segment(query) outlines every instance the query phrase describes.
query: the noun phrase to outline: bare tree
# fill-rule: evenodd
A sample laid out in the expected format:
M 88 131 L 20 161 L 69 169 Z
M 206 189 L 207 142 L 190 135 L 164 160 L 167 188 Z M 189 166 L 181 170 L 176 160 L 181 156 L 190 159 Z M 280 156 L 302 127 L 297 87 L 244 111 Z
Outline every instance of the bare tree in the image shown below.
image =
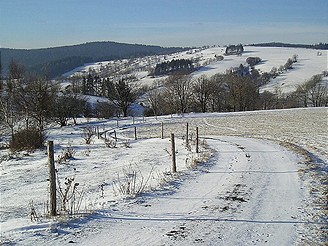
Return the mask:
M 270 92 L 266 91 L 264 91 L 264 92 L 260 94 L 260 103 L 261 109 L 265 110 L 270 109 L 274 109 L 276 105 L 276 95 Z
M 175 108 L 176 112 L 183 113 L 181 114 L 186 113 L 189 109 L 192 102 L 192 83 L 190 75 L 183 74 L 179 73 L 181 74 L 175 74 L 168 77 L 166 82 L 167 90 L 167 94 Z
M 16 106 L 15 106 L 13 98 L 9 93 L 5 92 L 1 92 L 0 95 L 0 112 L 1 116 L 0 118 L 3 123 L 3 125 L 9 128 L 11 133 L 11 136 L 13 139 L 14 135 L 14 129 L 16 125 L 19 121 L 19 116 L 17 113 Z
M 14 138 L 15 128 L 18 124 L 21 118 L 21 114 L 19 113 L 19 109 L 16 98 L 17 90 L 21 85 L 23 80 L 24 72 L 24 67 L 16 62 L 17 61 L 12 60 L 9 66 L 9 75 L 4 84 L 1 77 L 0 105 L 0 112 L 2 116 L 1 119 L 5 126 L 9 128 L 11 133 L 12 139 Z
M 76 123 L 76 119 L 79 115 L 83 115 L 86 109 L 87 102 L 85 98 L 84 97 L 74 93 L 69 93 L 65 94 L 60 94 L 56 97 L 54 98 L 55 100 L 53 106 L 50 110 L 51 110 L 51 115 L 52 119 L 62 127 L 67 125 L 67 123 L 69 119 L 73 119 L 75 125 Z
M 157 116 L 163 113 L 164 102 L 163 95 L 165 91 L 165 90 L 163 87 L 163 82 L 165 81 L 159 80 L 158 79 L 148 91 L 146 94 L 148 103 L 152 111 L 153 116 Z
M 210 107 L 213 112 L 226 110 L 228 106 L 228 100 L 227 85 L 226 80 L 227 82 L 227 76 L 223 74 L 217 74 L 213 75 L 210 79 L 212 88 L 209 100 Z
M 25 69 L 23 65 L 18 63 L 18 62 L 12 59 L 9 65 L 9 78 L 10 80 L 15 79 L 19 79 L 23 78 L 23 77 L 25 73 Z
M 69 82 L 70 80 L 70 85 L 68 89 L 69 90 L 73 93 L 81 93 L 83 88 L 82 89 L 83 85 L 83 77 L 79 75 L 75 75 L 68 78 Z
M 254 81 L 248 76 L 245 77 L 237 75 L 231 74 L 229 75 L 228 76 L 228 82 L 227 84 L 231 102 L 234 111 L 238 111 L 253 110 L 256 108 L 256 102 L 258 98 L 259 94 L 258 89 Z
M 31 120 L 41 132 L 44 128 L 46 123 L 51 120 L 52 109 L 56 98 L 59 91 L 59 85 L 51 81 L 46 80 L 42 78 L 32 78 L 28 81 L 27 81 L 18 88 L 15 94 L 15 101 L 17 104 L 20 112 L 24 112 L 27 118 Z
M 193 94 L 195 98 L 195 100 L 201 109 L 201 112 L 205 113 L 206 111 L 207 113 L 207 108 L 209 104 L 211 95 L 212 95 L 212 92 L 215 86 L 213 84 L 213 80 L 209 80 L 206 76 L 202 76 L 198 78 L 197 78 L 193 85 Z
M 323 78 L 322 75 L 314 75 L 312 78 L 306 81 L 302 84 L 298 86 L 296 92 L 298 96 L 303 102 L 303 106 L 306 107 L 308 106 L 308 103 L 311 103 L 313 107 L 317 107 L 324 106 L 326 105 L 328 90 L 327 85 L 328 84 L 323 82 Z
M 116 115 L 117 115 L 117 108 L 112 103 L 106 102 L 98 102 L 96 105 L 97 117 L 99 118 L 103 118 L 108 119 Z
M 147 94 L 148 101 L 151 109 L 155 117 L 159 115 L 160 108 L 161 106 L 160 101 L 161 103 L 161 97 L 160 90 L 156 88 L 150 90 Z

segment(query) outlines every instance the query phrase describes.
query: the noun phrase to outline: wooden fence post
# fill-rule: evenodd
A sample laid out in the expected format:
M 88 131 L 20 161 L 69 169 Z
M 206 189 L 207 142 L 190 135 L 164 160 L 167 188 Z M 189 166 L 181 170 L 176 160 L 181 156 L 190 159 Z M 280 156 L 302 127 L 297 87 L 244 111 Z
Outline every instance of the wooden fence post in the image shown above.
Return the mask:
M 161 124 L 161 139 L 164 139 L 164 125 L 162 121 Z
M 99 126 L 97 126 L 96 130 L 97 128 L 97 137 L 99 140 L 100 136 Z
M 55 216 L 57 215 L 56 206 L 56 174 L 54 158 L 54 148 L 53 141 L 48 141 L 48 165 L 49 171 L 50 191 L 50 216 Z
M 175 145 L 174 135 L 175 134 L 171 133 L 171 148 L 172 164 L 172 172 L 175 173 L 177 172 L 176 165 L 176 160 Z
M 137 129 L 138 128 L 134 127 L 134 132 L 135 140 L 137 140 Z
M 189 125 L 190 124 L 186 123 L 186 145 L 190 144 L 189 143 L 189 138 L 188 140 L 189 131 L 188 133 L 189 129 Z
M 198 127 L 196 127 L 196 153 L 199 153 L 199 136 Z
M 116 143 L 117 141 L 117 137 L 116 130 L 114 130 L 114 136 Z

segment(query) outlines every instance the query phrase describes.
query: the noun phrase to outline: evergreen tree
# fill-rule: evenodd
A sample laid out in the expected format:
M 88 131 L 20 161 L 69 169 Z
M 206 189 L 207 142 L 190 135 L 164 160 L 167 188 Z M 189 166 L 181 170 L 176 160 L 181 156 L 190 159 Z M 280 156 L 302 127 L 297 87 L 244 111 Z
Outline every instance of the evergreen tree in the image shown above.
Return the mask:
M 130 105 L 135 101 L 137 97 L 137 93 L 131 85 L 131 80 L 130 82 L 128 78 L 123 78 L 118 81 L 119 82 L 113 83 L 112 81 L 108 82 L 108 89 L 109 87 L 108 93 L 108 97 L 111 102 L 119 108 L 122 112 L 124 117 L 128 117 L 128 110 Z

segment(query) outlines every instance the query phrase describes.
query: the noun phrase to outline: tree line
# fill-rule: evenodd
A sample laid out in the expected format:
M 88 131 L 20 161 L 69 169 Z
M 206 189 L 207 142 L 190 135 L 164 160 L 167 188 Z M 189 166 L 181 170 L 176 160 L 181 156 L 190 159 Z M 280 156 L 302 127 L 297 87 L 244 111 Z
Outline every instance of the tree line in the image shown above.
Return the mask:
M 246 73 L 239 71 L 245 71 L 245 67 L 241 65 L 236 71 L 230 71 L 224 74 L 217 74 L 210 77 L 202 76 L 194 78 L 188 73 L 180 72 L 173 73 L 165 79 L 158 80 L 153 86 L 140 88 L 137 84 L 135 76 L 121 76 L 115 79 L 109 78 L 101 78 L 96 74 L 90 74 L 86 77 L 73 79 L 70 86 L 63 88 L 58 82 L 41 77 L 27 76 L 22 65 L 12 61 L 9 67 L 9 77 L 0 80 L 0 123 L 10 131 L 12 144 L 32 137 L 24 135 L 33 132 L 37 137 L 35 145 L 42 145 L 44 138 L 43 132 L 50 123 L 55 123 L 61 126 L 66 126 L 69 120 L 76 124 L 77 117 L 88 117 L 109 118 L 115 116 L 128 116 L 130 112 L 130 107 L 142 95 L 146 98 L 145 107 L 145 116 L 173 114 L 182 114 L 192 112 L 221 112 L 300 107 L 313 107 L 328 106 L 328 100 L 327 83 L 324 83 L 323 78 L 328 73 L 316 75 L 297 87 L 295 92 L 287 94 L 282 93 L 278 88 L 275 92 L 266 92 L 260 93 L 260 86 L 267 82 L 271 77 L 279 76 L 279 69 L 274 69 L 269 73 L 260 73 L 253 67 Z M 88 101 L 86 95 L 98 95 L 105 99 L 91 105 Z M 292 65 L 288 59 L 283 69 L 289 69 Z
M 195 79 L 188 75 L 182 73 L 171 75 L 159 84 L 149 90 L 147 94 L 149 107 L 146 115 L 152 115 L 181 114 L 191 112 L 221 112 L 240 111 L 259 110 L 289 108 L 300 107 L 315 107 L 328 106 L 328 93 L 327 84 L 323 82 L 323 74 L 314 76 L 299 86 L 295 92 L 287 94 L 282 93 L 278 88 L 275 92 L 264 91 L 260 94 L 259 89 L 263 79 L 258 73 L 251 73 L 245 77 L 237 73 L 219 74 L 210 77 L 202 76 Z
M 147 56 L 152 55 L 169 54 L 186 50 L 188 48 L 174 47 L 163 47 L 151 45 L 131 44 L 112 42 L 91 42 L 77 45 L 48 48 L 36 49 L 18 49 L 0 48 L 0 55 L 3 66 L 3 73 L 6 77 L 9 73 L 8 68 L 11 61 L 13 59 L 24 65 L 27 72 L 37 75 L 46 76 L 49 78 L 56 78 L 76 67 L 84 65 L 86 63 L 108 60 Z
M 322 42 L 315 44 L 295 44 L 285 43 L 275 42 L 272 42 L 268 43 L 264 43 L 250 44 L 250 46 L 268 47 L 280 47 L 297 48 L 301 48 L 318 49 L 327 50 L 328 48 L 328 43 L 322 43 Z

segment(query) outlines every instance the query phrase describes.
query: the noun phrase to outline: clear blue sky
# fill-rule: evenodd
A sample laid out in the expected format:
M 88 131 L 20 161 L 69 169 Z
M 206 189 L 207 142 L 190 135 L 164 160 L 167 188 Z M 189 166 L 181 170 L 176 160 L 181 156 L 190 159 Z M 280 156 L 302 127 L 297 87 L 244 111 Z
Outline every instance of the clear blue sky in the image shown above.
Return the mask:
M 93 41 L 113 41 L 131 43 L 152 44 L 164 46 L 185 46 L 220 45 L 241 43 L 245 44 L 251 43 L 275 41 L 297 43 L 309 43 L 328 42 L 328 0 L 0 0 L 0 46 L 12 48 L 30 48 L 49 47 L 82 43 Z

